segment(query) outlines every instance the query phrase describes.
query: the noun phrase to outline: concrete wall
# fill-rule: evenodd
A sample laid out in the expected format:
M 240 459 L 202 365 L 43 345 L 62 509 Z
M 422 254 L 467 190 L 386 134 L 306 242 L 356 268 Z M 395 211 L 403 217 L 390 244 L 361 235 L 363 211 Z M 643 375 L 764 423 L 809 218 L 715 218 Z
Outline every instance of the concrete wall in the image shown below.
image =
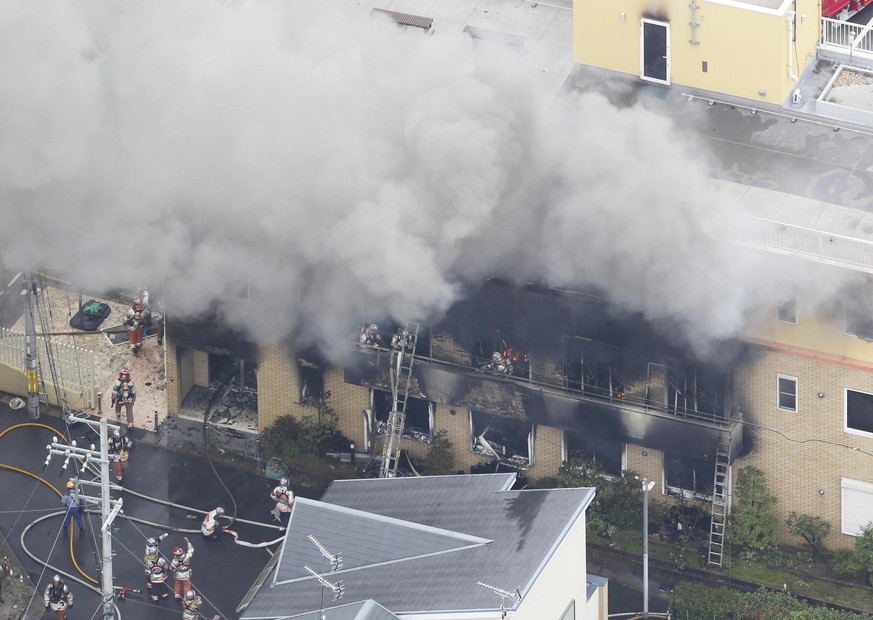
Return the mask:
M 197 386 L 206 387 L 210 386 L 209 365 L 209 354 L 203 351 L 194 349 L 193 354 L 193 376 L 193 384 Z
M 793 62 L 793 73 L 799 76 L 814 57 L 819 35 L 819 11 L 816 4 L 808 0 L 798 0 L 796 31 L 790 31 L 785 14 L 793 6 L 785 1 L 780 9 L 764 10 L 740 3 L 697 0 L 694 21 L 699 24 L 694 33 L 695 44 L 690 43 L 692 14 L 687 0 L 619 0 L 615 2 L 598 2 L 594 0 L 575 0 L 574 5 L 574 55 L 577 62 L 635 75 L 641 74 L 640 47 L 640 19 L 644 18 L 670 23 L 671 82 L 774 104 L 782 104 L 797 83 L 789 77 L 789 57 Z M 795 38 L 793 54 L 789 56 L 789 37 Z
M 16 368 L 0 361 L 0 391 L 16 395 L 27 401 L 27 378 L 22 362 L 22 368 Z M 63 387 L 60 392 L 72 409 L 85 409 L 85 397 L 82 392 Z M 60 406 L 57 400 L 58 391 L 53 383 L 44 377 L 46 397 L 50 405 Z

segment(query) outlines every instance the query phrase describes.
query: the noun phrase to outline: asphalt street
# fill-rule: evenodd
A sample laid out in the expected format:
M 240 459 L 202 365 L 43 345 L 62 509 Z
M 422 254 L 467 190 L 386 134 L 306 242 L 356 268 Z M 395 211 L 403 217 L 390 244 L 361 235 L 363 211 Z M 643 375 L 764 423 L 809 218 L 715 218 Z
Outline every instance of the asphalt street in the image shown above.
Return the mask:
M 144 553 L 146 539 L 168 530 L 170 537 L 161 544 L 161 553 L 171 557 L 173 546 L 183 546 L 183 536 L 189 536 L 195 548 L 192 564 L 192 585 L 205 599 L 201 612 L 205 617 L 238 618 L 235 609 L 270 558 L 267 549 L 276 550 L 278 543 L 262 549 L 235 544 L 229 535 L 218 541 L 205 540 L 198 531 L 204 513 L 220 505 L 231 515 L 261 523 L 267 527 L 237 523 L 232 526 L 241 540 L 256 543 L 274 540 L 282 536 L 271 521 L 269 493 L 275 481 L 234 468 L 216 465 L 217 476 L 205 458 L 136 441 L 124 482 L 124 488 L 184 506 L 175 508 L 123 491 L 111 495 L 123 497 L 123 515 L 112 524 L 114 557 L 113 570 L 115 586 L 144 590 L 143 594 L 130 594 L 119 606 L 123 620 L 180 618 L 180 605 L 171 600 L 153 603 L 145 592 Z M 99 512 L 95 507 L 89 517 L 86 535 L 80 539 L 74 523 L 70 529 L 74 532 L 71 558 L 70 543 L 62 534 L 62 506 L 59 496 L 46 485 L 32 477 L 0 467 L 0 541 L 7 539 L 41 593 L 57 569 L 44 567 L 28 556 L 22 545 L 34 556 L 92 585 L 99 583 Z M 74 467 L 62 472 L 62 457 L 55 456 L 46 468 L 47 446 L 55 432 L 41 427 L 20 427 L 0 436 L 0 462 L 41 477 L 61 492 Z M 79 583 L 71 582 L 76 602 L 68 620 L 91 619 L 101 605 L 100 595 Z M 0 401 L 0 432 L 28 421 L 25 411 L 13 411 Z M 93 441 L 84 423 L 71 426 L 72 438 L 81 446 Z M 44 414 L 37 422 L 58 429 L 58 437 L 65 431 L 60 420 Z M 134 517 L 157 525 L 132 521 Z

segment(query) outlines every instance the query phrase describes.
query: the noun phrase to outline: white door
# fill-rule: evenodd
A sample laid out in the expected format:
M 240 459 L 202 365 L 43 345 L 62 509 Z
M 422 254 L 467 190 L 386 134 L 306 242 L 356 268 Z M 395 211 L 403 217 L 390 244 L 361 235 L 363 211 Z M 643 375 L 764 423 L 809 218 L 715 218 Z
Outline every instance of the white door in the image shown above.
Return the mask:
M 641 78 L 645 80 L 665 84 L 670 84 L 670 24 L 645 18 L 642 18 L 640 27 L 641 37 Z

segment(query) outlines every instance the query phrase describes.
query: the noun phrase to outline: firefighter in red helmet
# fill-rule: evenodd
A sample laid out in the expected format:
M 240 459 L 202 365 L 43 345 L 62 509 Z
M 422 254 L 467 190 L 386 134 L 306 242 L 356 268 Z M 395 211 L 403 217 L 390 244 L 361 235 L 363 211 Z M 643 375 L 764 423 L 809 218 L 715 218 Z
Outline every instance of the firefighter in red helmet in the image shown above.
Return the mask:
M 136 399 L 136 390 L 130 376 L 130 372 L 127 367 L 123 367 L 119 373 L 118 378 L 113 385 L 111 399 L 113 405 L 117 416 L 120 416 L 122 404 L 125 408 L 128 428 L 133 428 L 134 424 L 133 411 L 133 405 Z
M 187 537 L 185 537 L 186 548 L 180 547 L 175 547 L 173 551 L 174 556 L 170 564 L 170 569 L 173 571 L 175 579 L 174 588 L 174 596 L 177 601 L 186 596 L 191 589 L 191 568 L 190 563 L 194 551 L 194 547 Z

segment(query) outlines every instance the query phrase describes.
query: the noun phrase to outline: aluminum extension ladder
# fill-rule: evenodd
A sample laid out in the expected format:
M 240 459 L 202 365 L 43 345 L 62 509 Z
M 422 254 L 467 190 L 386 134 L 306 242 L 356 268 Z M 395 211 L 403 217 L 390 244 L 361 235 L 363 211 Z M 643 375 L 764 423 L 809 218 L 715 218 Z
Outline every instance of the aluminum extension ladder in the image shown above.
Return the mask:
M 409 340 L 409 346 L 403 343 L 400 350 L 392 349 L 389 358 L 389 373 L 391 377 L 393 402 L 392 410 L 389 415 L 379 477 L 384 478 L 396 476 L 400 451 L 400 441 L 403 433 L 405 422 L 405 410 L 408 397 L 415 351 L 420 325 L 414 322 L 408 322 L 405 327 Z
M 730 442 L 719 441 L 716 455 L 712 503 L 710 537 L 709 543 L 708 564 L 721 567 L 724 555 L 725 539 L 725 533 L 727 522 L 730 481 Z

